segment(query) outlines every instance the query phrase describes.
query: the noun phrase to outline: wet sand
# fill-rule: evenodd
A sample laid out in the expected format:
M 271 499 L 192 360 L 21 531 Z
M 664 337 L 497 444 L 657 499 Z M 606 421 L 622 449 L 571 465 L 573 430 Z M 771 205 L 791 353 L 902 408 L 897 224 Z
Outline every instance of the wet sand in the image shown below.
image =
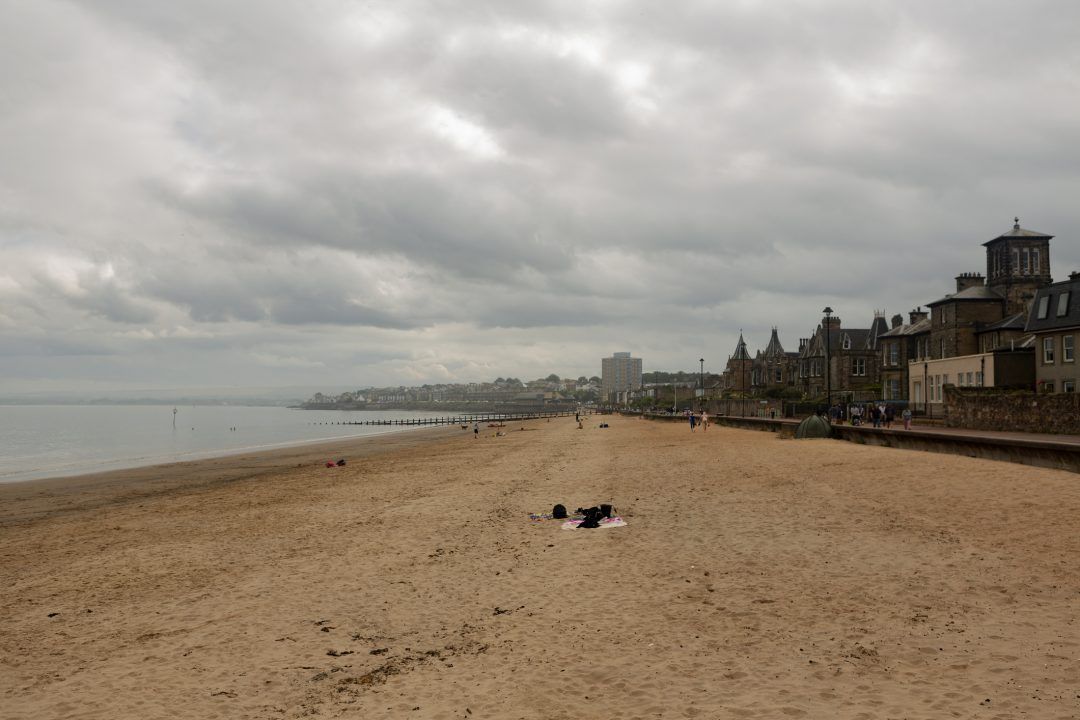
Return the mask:
M 0 705 L 4 718 L 402 718 L 1080 718 L 1080 485 L 1072 473 L 945 455 L 885 449 L 827 440 L 789 441 L 768 433 L 720 428 L 691 434 L 685 425 L 613 417 L 608 430 L 564 420 L 511 425 L 505 438 L 452 428 L 365 441 L 0 488 Z M 629 525 L 612 529 L 563 531 L 556 522 L 528 520 L 558 502 L 571 507 L 611 501 Z M 343 455 L 350 463 L 330 469 L 321 463 Z

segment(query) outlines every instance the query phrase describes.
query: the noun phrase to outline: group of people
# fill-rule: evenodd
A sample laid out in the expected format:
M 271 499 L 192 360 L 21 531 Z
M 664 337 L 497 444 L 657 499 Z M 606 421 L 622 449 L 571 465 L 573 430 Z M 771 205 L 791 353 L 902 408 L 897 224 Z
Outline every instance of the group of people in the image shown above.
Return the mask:
M 696 433 L 696 428 L 699 424 L 703 431 L 707 431 L 709 423 L 709 416 L 707 412 L 702 410 L 698 416 L 693 410 L 688 412 L 688 418 L 691 431 Z
M 870 423 L 876 428 L 891 428 L 896 418 L 896 409 L 891 403 L 868 403 L 864 404 L 854 404 L 846 407 L 837 403 L 828 409 L 829 422 L 842 424 L 847 420 L 854 426 Z M 912 414 L 910 408 L 904 408 L 900 414 L 905 430 L 909 430 L 911 426 Z

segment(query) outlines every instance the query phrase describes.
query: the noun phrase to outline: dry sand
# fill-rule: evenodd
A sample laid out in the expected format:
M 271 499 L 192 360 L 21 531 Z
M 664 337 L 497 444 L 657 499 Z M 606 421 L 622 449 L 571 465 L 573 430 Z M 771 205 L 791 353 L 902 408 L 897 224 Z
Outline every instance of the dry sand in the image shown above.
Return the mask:
M 0 716 L 7 718 L 789 718 L 1080 718 L 1080 479 L 1074 474 L 1011 464 L 721 428 L 691 434 L 686 426 L 615 417 L 608 430 L 569 421 L 535 422 L 499 438 L 449 428 L 342 448 L 236 458 L 0 489 Z M 562 531 L 557 523 L 529 521 L 528 512 L 612 501 L 629 524 L 613 529 Z M 330 470 L 315 462 L 343 454 L 351 463 Z

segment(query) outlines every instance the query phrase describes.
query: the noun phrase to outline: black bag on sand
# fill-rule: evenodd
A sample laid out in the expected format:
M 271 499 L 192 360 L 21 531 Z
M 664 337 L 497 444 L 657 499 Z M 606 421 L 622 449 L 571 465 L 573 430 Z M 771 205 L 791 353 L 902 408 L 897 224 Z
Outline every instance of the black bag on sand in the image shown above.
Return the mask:
M 598 528 L 600 519 L 602 519 L 603 515 L 599 507 L 592 507 L 582 511 L 584 515 L 584 519 L 582 523 L 578 525 L 578 529 L 586 528 L 587 529 Z
M 561 504 L 556 504 L 552 511 L 552 517 L 555 519 L 567 519 L 567 512 L 565 507 Z
M 600 511 L 604 518 L 610 518 L 612 514 L 613 509 L 612 505 L 608 504 L 600 504 Z

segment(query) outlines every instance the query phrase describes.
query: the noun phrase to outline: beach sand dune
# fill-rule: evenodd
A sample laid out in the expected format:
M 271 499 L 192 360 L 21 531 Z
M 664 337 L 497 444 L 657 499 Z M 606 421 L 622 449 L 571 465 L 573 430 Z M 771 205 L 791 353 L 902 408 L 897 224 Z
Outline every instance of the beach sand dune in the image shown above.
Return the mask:
M 686 426 L 615 417 L 607 430 L 563 420 L 509 426 L 505 437 L 447 429 L 341 448 L 212 461 L 0 490 L 0 713 L 6 718 L 861 718 L 1080 718 L 1080 485 L 1075 474 L 988 461 L 827 441 L 783 440 L 772 434 L 714 427 L 692 435 Z M 528 519 L 559 502 L 571 508 L 611 501 L 628 525 L 604 530 L 561 530 L 559 522 Z M 348 450 L 346 467 L 322 467 Z

